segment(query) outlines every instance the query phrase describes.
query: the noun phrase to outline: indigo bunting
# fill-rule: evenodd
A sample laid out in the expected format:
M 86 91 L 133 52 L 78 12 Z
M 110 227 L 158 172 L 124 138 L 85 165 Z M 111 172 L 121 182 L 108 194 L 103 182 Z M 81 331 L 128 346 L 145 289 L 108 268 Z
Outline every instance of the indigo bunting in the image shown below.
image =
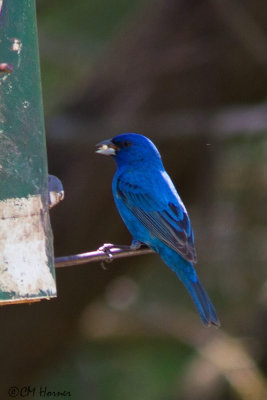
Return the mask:
M 131 247 L 137 248 L 145 244 L 159 254 L 163 261 L 174 271 L 185 286 L 193 299 L 202 321 L 206 325 L 220 325 L 215 309 L 207 293 L 199 279 L 193 265 L 197 260 L 196 252 L 194 244 L 194 237 L 189 217 L 184 205 L 163 165 L 159 151 L 149 139 L 142 135 L 134 133 L 125 133 L 108 140 L 99 143 L 97 153 L 112 156 L 116 161 L 117 169 L 112 182 L 112 191 L 117 208 L 133 239 Z

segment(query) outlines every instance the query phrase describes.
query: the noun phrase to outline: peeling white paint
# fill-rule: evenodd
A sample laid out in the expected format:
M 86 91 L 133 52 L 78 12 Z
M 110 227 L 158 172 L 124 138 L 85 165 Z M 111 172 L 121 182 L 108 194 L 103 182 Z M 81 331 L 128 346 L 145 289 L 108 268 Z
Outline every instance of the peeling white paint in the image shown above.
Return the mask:
M 46 252 L 46 246 L 47 240 L 42 222 L 42 216 L 45 211 L 40 195 L 23 198 L 16 198 L 5 200 L 0 202 L 0 290 L 4 292 L 11 292 L 15 293 L 14 300 L 23 296 L 29 298 L 37 296 L 41 291 L 47 294 L 47 298 L 56 296 L 56 287 L 55 280 L 48 265 L 48 260 Z M 45 297 L 44 295 L 39 297 Z

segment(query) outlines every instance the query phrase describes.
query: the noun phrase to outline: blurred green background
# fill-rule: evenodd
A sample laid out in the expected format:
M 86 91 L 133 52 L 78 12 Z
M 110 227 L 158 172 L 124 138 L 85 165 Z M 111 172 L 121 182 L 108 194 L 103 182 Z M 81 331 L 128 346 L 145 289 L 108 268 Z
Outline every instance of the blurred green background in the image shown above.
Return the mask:
M 37 388 L 46 386 L 50 391 L 70 392 L 73 399 L 82 400 L 196 400 L 266 400 L 267 344 L 267 292 L 266 273 L 267 251 L 267 103 L 267 4 L 261 1 L 137 0 L 37 0 L 37 8 L 42 78 L 49 164 L 49 172 L 61 178 L 65 191 L 65 201 L 51 211 L 56 256 L 94 250 L 106 242 L 129 244 L 131 239 L 114 206 L 111 190 L 111 182 L 115 167 L 112 160 L 95 155 L 95 143 L 125 131 L 142 133 L 151 138 L 160 150 L 164 163 L 188 209 L 195 233 L 198 256 L 198 272 L 216 306 L 222 325 L 220 330 L 206 329 L 202 325 L 187 293 L 175 276 L 155 254 L 115 261 L 104 270 L 98 263 L 57 270 L 58 299 L 31 305 L 18 305 L 1 308 L 1 333 L 3 364 L 0 376 L 0 387 L 31 385 Z

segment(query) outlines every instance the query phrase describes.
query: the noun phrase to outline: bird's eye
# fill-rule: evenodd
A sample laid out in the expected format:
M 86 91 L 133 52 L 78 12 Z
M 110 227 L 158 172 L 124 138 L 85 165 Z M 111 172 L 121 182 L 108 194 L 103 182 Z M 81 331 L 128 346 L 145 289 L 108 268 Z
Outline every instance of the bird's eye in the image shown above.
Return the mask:
M 128 141 L 129 140 L 125 140 L 121 142 L 120 145 L 121 148 L 126 148 L 132 145 L 132 142 Z

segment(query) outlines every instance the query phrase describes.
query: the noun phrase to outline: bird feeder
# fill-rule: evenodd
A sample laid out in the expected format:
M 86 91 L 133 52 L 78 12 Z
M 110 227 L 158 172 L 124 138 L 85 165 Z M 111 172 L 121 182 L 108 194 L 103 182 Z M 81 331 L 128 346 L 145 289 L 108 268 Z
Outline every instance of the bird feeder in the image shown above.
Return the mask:
M 35 0 L 0 0 L 0 304 L 26 302 L 56 296 L 55 275 L 53 261 L 53 246 L 49 215 L 48 180 L 46 150 L 43 115 L 36 19 Z

